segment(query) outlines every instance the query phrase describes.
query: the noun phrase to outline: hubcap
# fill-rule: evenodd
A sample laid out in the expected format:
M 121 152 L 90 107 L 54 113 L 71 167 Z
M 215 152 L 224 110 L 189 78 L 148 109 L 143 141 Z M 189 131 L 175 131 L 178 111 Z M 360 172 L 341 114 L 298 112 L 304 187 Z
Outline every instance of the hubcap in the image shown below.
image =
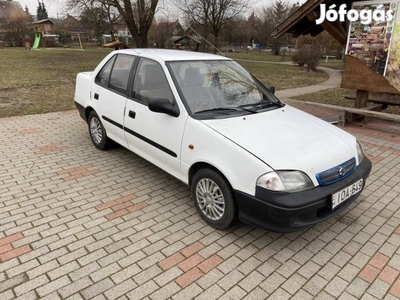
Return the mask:
M 93 140 L 96 144 L 99 144 L 101 142 L 102 138 L 102 129 L 101 125 L 99 121 L 96 117 L 93 117 L 90 122 L 90 130 L 91 136 Z
M 223 217 L 225 209 L 225 200 L 222 192 L 218 185 L 212 180 L 207 178 L 203 178 L 197 183 L 196 190 L 196 199 L 202 213 L 208 218 L 215 221 L 219 220 Z

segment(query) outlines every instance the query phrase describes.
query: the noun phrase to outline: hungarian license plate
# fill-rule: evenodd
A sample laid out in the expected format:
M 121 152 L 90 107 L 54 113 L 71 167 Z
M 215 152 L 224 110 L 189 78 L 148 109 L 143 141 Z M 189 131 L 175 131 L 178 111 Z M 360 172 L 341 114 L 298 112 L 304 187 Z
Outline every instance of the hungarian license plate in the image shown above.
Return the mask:
M 333 194 L 332 195 L 332 209 L 333 209 L 343 202 L 345 201 L 362 190 L 363 186 L 363 179 L 360 179 L 360 180 L 337 192 Z

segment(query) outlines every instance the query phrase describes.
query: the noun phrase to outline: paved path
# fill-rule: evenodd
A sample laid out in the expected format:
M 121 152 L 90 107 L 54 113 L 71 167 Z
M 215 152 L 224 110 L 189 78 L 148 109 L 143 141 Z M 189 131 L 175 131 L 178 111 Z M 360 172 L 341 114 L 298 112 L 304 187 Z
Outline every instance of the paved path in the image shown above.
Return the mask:
M 215 230 L 205 225 L 196 212 L 191 199 L 189 188 L 131 152 L 119 147 L 106 152 L 96 150 L 90 142 L 86 127 L 76 111 L 0 119 L 2 142 L 0 146 L 0 300 L 17 299 L 266 299 L 400 299 L 400 126 L 375 120 L 364 124 L 352 124 L 343 128 L 358 137 L 374 165 L 365 190 L 360 198 L 340 215 L 306 230 L 289 234 L 277 234 L 242 224 L 225 231 Z M 331 78 L 321 85 L 276 92 L 281 99 L 340 85 L 340 72 L 327 68 Z M 324 111 L 309 111 L 323 117 Z
M 338 216 L 306 230 L 289 234 L 278 234 L 241 224 L 224 231 L 215 230 L 204 224 L 196 212 L 191 199 L 189 188 L 134 154 L 122 148 L 116 148 L 105 152 L 96 150 L 91 144 L 86 126 L 76 111 L 7 118 L 0 119 L 2 135 L 0 147 L 0 299 L 207 299 L 400 299 L 400 128 L 396 125 L 374 121 L 367 124 L 346 126 L 346 130 L 358 136 L 374 166 L 365 190 L 358 200 Z
M 322 67 L 317 67 L 327 73 L 329 75 L 329 79 L 319 84 L 308 86 L 277 91 L 276 92 L 277 97 L 283 100 L 290 97 L 294 97 L 305 94 L 314 93 L 322 90 L 340 87 L 341 75 L 342 71 L 330 68 Z

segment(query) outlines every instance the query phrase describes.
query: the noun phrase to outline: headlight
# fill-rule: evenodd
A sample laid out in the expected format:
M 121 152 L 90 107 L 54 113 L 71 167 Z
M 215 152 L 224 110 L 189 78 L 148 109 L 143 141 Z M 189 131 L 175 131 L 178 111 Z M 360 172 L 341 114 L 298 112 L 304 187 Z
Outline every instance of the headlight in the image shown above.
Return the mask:
M 362 161 L 364 157 L 364 153 L 361 145 L 357 140 L 357 151 L 358 163 L 362 163 L 360 162 Z
M 258 178 L 257 182 L 257 186 L 273 191 L 282 192 L 295 192 L 309 189 L 314 187 L 313 183 L 308 176 L 304 173 L 300 171 L 277 171 L 267 173 Z

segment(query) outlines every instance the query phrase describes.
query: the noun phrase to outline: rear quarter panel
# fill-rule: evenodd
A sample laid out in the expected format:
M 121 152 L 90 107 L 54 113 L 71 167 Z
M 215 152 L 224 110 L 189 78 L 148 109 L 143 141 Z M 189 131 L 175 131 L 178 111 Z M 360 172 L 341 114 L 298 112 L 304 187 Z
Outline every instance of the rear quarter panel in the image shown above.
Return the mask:
M 74 100 L 79 104 L 85 107 L 87 107 L 91 99 L 91 89 L 92 73 L 94 72 L 82 72 L 77 74 L 76 78 L 75 91 Z

